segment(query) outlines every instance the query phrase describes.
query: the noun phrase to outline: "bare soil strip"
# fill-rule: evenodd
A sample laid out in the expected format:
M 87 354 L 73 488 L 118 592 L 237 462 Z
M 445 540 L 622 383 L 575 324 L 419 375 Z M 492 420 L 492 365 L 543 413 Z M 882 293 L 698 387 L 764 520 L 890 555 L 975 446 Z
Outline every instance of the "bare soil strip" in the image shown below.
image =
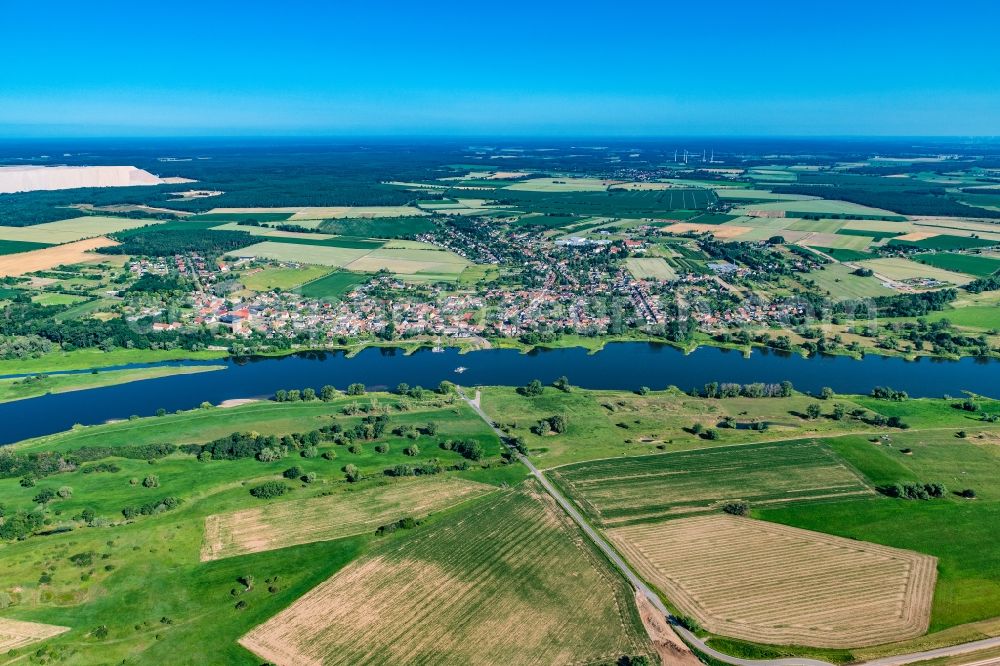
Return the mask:
M 638 610 L 643 624 L 663 665 L 668 666 L 702 666 L 702 662 L 698 658 L 680 638 L 667 621 L 665 615 L 658 610 L 642 592 L 636 591 L 635 598 Z
M 0 651 L 4 652 L 26 646 L 69 631 L 69 627 L 22 621 L 4 618 L 0 618 Z

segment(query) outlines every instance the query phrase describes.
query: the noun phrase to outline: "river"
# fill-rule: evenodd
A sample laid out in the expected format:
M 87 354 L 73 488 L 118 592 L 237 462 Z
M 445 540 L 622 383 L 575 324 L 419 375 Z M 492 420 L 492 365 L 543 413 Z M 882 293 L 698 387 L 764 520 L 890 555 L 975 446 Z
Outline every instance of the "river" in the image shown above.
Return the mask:
M 745 383 L 791 381 L 798 390 L 817 392 L 825 385 L 840 393 L 867 393 L 873 386 L 882 385 L 904 390 L 916 397 L 957 396 L 964 390 L 1000 398 L 1000 360 L 967 358 L 956 361 L 922 358 L 917 361 L 870 355 L 861 360 L 840 356 L 802 356 L 758 349 L 748 358 L 735 351 L 703 346 L 688 355 L 668 345 L 641 343 L 616 343 L 593 355 L 580 348 L 536 351 L 526 354 L 513 350 L 487 350 L 461 355 L 453 348 L 437 354 L 426 349 L 409 355 L 394 349 L 370 348 L 350 358 L 341 353 L 310 353 L 278 358 L 232 359 L 221 361 L 188 362 L 183 365 L 226 365 L 226 370 L 145 380 L 121 385 L 51 395 L 0 404 L 0 445 L 64 430 L 76 424 L 95 424 L 132 415 L 152 415 L 159 407 L 171 411 L 196 407 L 204 400 L 216 404 L 228 399 L 270 397 L 275 390 L 332 385 L 343 390 L 350 383 L 363 382 L 370 390 L 392 388 L 402 382 L 432 388 L 444 379 L 467 385 L 522 385 L 535 378 L 547 383 L 564 374 L 572 384 L 586 388 L 637 389 L 642 386 L 659 389 L 674 385 L 686 390 L 715 380 Z M 454 371 L 464 365 L 464 374 Z

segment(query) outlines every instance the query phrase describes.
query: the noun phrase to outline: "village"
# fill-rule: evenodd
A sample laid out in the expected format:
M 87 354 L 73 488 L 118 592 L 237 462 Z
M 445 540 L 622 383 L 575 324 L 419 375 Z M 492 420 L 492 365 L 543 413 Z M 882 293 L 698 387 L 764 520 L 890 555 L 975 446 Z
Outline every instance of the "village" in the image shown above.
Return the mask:
M 469 253 L 493 263 L 520 263 L 516 281 L 457 288 L 453 285 L 413 284 L 390 274 L 376 273 L 337 299 L 310 298 L 294 290 L 253 291 L 241 288 L 240 278 L 269 268 L 298 269 L 300 264 L 244 258 L 207 258 L 193 252 L 166 258 L 136 258 L 127 265 L 131 278 L 138 279 L 146 275 L 173 276 L 191 284 L 190 291 L 123 298 L 119 307 L 125 320 L 150 327 L 154 331 L 173 331 L 208 328 L 220 337 L 263 345 L 342 345 L 368 342 L 421 339 L 441 344 L 471 343 L 488 348 L 490 339 L 518 339 L 532 344 L 566 334 L 591 337 L 624 334 L 631 330 L 665 338 L 677 337 L 673 331 L 696 328 L 708 333 L 784 322 L 803 313 L 801 305 L 743 297 L 741 290 L 724 281 L 724 277 L 748 277 L 753 272 L 728 262 L 717 262 L 710 274 L 683 273 L 669 280 L 636 278 L 617 260 L 631 252 L 643 253 L 643 241 L 576 240 L 551 242 L 530 234 L 476 243 L 476 235 L 448 228 L 448 235 L 430 239 L 443 246 L 461 242 Z

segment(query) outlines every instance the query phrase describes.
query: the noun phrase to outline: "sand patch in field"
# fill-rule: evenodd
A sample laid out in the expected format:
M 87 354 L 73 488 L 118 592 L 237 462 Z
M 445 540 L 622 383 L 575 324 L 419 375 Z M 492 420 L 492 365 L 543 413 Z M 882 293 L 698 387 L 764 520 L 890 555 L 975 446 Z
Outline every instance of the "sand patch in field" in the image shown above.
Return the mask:
M 734 238 L 751 231 L 751 227 L 701 224 L 693 223 L 682 223 L 673 224 L 663 228 L 662 231 L 673 234 L 696 233 L 710 233 L 717 238 L 722 239 Z
M 6 618 L 0 618 L 0 651 L 5 652 L 32 644 L 60 634 L 69 631 L 69 627 L 60 626 L 31 622 L 20 621 Z

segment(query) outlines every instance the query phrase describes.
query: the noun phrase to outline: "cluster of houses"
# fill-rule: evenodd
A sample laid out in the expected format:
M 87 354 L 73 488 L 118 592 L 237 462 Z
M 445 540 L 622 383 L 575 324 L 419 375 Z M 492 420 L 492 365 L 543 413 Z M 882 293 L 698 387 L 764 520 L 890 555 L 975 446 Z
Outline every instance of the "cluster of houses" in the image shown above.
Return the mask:
M 467 233 L 452 230 L 446 239 L 438 234 L 431 240 L 442 245 L 464 245 L 480 262 L 507 263 L 509 254 L 517 252 L 524 274 L 536 276 L 518 286 L 492 285 L 483 289 L 457 290 L 425 285 L 416 286 L 387 275 L 374 276 L 337 300 L 311 298 L 292 291 L 249 292 L 239 285 L 227 294 L 225 278 L 235 270 L 253 270 L 252 265 L 207 262 L 195 253 L 168 258 L 136 259 L 129 267 L 134 276 L 177 274 L 191 278 L 197 287 L 182 303 L 160 308 L 147 302 L 126 313 L 130 319 L 157 319 L 152 328 L 160 330 L 207 326 L 239 338 L 254 337 L 338 341 L 376 337 L 408 338 L 420 335 L 455 338 L 478 336 L 518 337 L 533 331 L 574 331 L 588 335 L 607 333 L 612 322 L 609 302 L 641 326 L 662 325 L 670 321 L 671 306 L 686 306 L 699 325 L 707 330 L 785 320 L 799 313 L 796 305 L 742 300 L 720 277 L 741 277 L 748 269 L 726 261 L 709 263 L 710 275 L 685 274 L 670 282 L 636 279 L 617 264 L 574 260 L 572 254 L 624 249 L 641 252 L 646 243 L 631 238 L 611 247 L 610 241 L 578 238 L 520 245 L 508 234 L 492 243 L 489 227 Z

